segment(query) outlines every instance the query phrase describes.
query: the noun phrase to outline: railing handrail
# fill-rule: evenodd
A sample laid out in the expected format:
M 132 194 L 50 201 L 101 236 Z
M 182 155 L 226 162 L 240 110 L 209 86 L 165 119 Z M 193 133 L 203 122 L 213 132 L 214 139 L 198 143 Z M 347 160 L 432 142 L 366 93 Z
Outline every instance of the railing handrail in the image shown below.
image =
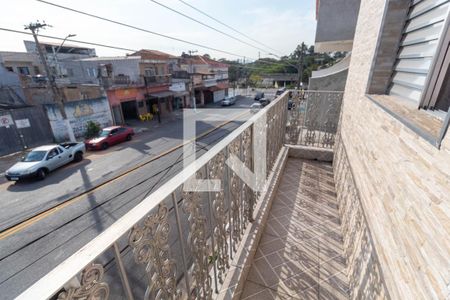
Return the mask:
M 111 247 L 119 238 L 125 234 L 137 223 L 181 186 L 198 171 L 203 167 L 248 128 L 256 122 L 260 117 L 268 112 L 271 107 L 289 95 L 287 90 L 263 109 L 253 116 L 243 124 L 233 131 L 204 154 L 193 162 L 134 207 L 105 230 L 64 261 L 57 266 L 17 297 L 16 299 L 47 299 L 55 294 L 69 281 L 91 262 Z

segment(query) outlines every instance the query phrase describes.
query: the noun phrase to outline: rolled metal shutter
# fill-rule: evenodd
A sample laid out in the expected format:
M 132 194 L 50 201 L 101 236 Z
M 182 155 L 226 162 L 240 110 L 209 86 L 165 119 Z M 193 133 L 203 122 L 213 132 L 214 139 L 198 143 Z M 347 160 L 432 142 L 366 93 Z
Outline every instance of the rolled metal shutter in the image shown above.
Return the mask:
M 442 37 L 446 22 L 450 9 L 450 0 L 416 0 L 412 2 L 407 21 L 405 26 L 401 43 L 393 73 L 389 94 L 400 96 L 411 100 L 417 103 L 421 100 L 434 58 L 438 49 L 439 42 Z

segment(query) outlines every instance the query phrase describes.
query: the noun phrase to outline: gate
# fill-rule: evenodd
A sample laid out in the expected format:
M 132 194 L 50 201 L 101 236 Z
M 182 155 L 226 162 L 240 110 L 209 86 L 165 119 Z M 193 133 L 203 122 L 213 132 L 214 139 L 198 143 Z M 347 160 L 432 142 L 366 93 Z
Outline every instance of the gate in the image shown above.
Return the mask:
M 45 144 L 53 142 L 53 136 L 49 124 L 47 116 L 41 106 L 35 106 L 31 107 L 5 110 L 0 110 L 0 156 L 9 154 Z

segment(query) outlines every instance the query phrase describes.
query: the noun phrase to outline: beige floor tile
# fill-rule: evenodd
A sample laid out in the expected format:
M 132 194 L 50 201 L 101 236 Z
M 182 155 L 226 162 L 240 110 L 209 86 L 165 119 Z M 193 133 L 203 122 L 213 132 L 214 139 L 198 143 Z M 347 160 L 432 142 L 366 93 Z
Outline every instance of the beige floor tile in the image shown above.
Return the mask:
M 343 239 L 341 231 L 341 224 L 334 186 L 333 169 L 330 164 L 313 161 L 307 161 L 299 159 L 289 159 L 286 166 L 279 188 L 273 202 L 271 211 L 248 275 L 246 284 L 241 295 L 241 299 L 348 299 L 348 285 L 346 265 L 343 250 Z

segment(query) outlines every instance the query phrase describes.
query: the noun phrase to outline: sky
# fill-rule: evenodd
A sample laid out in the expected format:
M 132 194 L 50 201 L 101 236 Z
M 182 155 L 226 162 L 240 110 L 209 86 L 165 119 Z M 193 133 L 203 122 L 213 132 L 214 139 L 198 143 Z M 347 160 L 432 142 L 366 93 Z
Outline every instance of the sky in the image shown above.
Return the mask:
M 157 32 L 237 54 L 234 56 L 171 40 L 96 19 L 58 8 L 33 0 L 18 0 L 10 1 L 2 0 L 2 18 L 0 18 L 0 27 L 24 31 L 24 25 L 37 20 L 44 21 L 52 26 L 39 33 L 63 38 L 69 34 L 76 34 L 75 39 L 133 49 L 154 49 L 176 55 L 192 50 L 197 50 L 199 54 L 208 53 L 212 58 L 242 59 L 246 56 L 246 60 L 258 58 L 260 52 L 261 57 L 269 57 L 269 53 L 284 55 L 292 53 L 296 46 L 303 41 L 309 45 L 313 44 L 315 33 L 315 0 L 184 0 L 192 5 L 271 48 L 271 49 L 256 43 L 199 13 L 178 0 L 157 0 L 160 2 L 187 15 L 265 50 L 256 49 L 212 30 L 179 15 L 148 0 L 47 0 L 47 1 Z M 32 40 L 31 36 L 7 32 L 0 30 L 0 51 L 25 51 L 23 39 Z M 131 52 L 95 47 L 98 56 L 119 56 Z M 58 41 L 41 38 L 42 41 Z

